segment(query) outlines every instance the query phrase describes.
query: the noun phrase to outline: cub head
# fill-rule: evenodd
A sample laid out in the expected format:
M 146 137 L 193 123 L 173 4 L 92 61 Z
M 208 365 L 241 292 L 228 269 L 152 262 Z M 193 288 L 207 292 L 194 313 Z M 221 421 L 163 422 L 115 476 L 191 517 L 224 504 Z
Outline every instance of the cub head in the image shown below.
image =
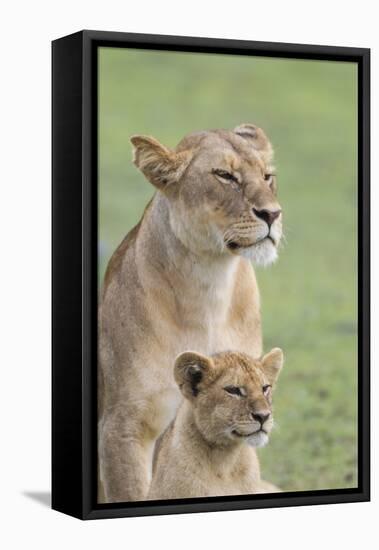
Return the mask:
M 134 162 L 147 178 L 168 199 L 171 228 L 183 244 L 198 254 L 204 253 L 214 255 L 243 255 L 257 264 L 266 265 L 275 261 L 282 232 L 282 221 L 281 208 L 276 197 L 277 190 L 275 170 L 272 163 L 273 153 L 271 144 L 263 130 L 251 124 L 242 124 L 232 131 L 224 130 L 207 131 L 191 134 L 184 138 L 174 150 L 167 148 L 150 136 L 133 136 L 131 140 L 134 147 Z
M 268 441 L 273 425 L 272 398 L 273 388 L 283 364 L 283 353 L 279 348 L 275 348 L 258 361 L 245 354 L 236 352 L 223 352 L 207 357 L 194 352 L 185 352 L 178 356 L 175 363 L 174 372 L 175 379 L 184 397 L 189 400 L 193 409 L 196 424 L 205 439 L 211 444 L 222 445 L 238 444 L 245 442 L 254 447 L 264 446 Z

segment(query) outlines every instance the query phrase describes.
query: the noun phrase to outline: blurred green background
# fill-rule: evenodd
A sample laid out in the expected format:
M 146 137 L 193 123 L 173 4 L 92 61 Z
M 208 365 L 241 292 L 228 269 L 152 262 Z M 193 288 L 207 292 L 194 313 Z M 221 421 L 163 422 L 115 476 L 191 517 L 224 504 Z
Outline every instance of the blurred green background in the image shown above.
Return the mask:
M 175 146 L 186 133 L 209 128 L 231 128 L 243 122 L 251 122 L 264 127 L 275 147 L 280 201 L 284 212 L 285 245 L 275 266 L 256 270 L 262 297 L 263 330 L 265 349 L 280 345 L 285 352 L 286 362 L 275 396 L 276 429 L 267 448 L 260 451 L 263 476 L 286 490 L 304 490 L 352 487 L 357 486 L 357 245 L 357 66 L 352 63 L 327 62 L 103 48 L 99 51 L 99 263 L 100 282 L 110 256 L 123 237 L 139 221 L 146 203 L 155 191 L 132 164 L 130 136 L 137 133 L 152 135 L 168 146 Z

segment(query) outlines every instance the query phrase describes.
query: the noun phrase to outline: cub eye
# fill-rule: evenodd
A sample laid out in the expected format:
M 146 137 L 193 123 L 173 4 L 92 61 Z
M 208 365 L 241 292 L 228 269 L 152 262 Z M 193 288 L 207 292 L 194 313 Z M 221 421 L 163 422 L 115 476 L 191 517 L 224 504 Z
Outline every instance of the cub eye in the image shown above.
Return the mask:
M 268 182 L 270 182 L 272 179 L 274 175 L 275 174 L 267 173 L 265 174 L 264 175 L 264 180 Z
M 271 385 L 267 384 L 262 387 L 263 394 L 266 395 L 268 394 L 271 388 Z
M 226 392 L 232 395 L 242 396 L 244 395 L 242 389 L 236 386 L 228 386 L 223 389 L 226 391 Z
M 231 173 L 227 171 L 220 169 L 215 169 L 211 172 L 215 175 L 227 181 L 232 181 L 236 183 L 240 183 L 239 182 L 238 178 Z

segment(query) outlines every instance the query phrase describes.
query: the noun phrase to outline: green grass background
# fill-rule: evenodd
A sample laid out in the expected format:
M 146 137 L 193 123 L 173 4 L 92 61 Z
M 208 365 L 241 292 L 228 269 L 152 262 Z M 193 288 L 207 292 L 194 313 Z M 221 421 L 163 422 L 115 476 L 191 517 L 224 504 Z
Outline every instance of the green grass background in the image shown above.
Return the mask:
M 140 218 L 154 190 L 132 164 L 130 136 L 137 133 L 153 135 L 168 146 L 174 146 L 186 133 L 207 128 L 232 128 L 241 122 L 252 122 L 266 129 L 275 147 L 280 201 L 283 206 L 286 240 L 278 262 L 268 269 L 256 269 L 261 292 L 265 349 L 280 345 L 285 353 L 286 361 L 275 396 L 275 412 L 277 427 L 268 446 L 260 452 L 263 476 L 286 490 L 302 490 L 353 487 L 357 485 L 357 249 L 356 245 L 357 215 L 357 69 L 355 64 L 345 63 L 244 57 L 102 48 L 99 54 L 99 263 L 100 282 L 110 255 L 123 237 Z

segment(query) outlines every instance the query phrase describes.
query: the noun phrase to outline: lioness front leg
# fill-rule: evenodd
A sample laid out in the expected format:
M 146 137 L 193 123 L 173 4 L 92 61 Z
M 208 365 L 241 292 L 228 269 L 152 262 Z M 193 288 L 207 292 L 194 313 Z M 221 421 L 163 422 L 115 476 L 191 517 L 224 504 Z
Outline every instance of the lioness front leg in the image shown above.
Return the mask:
M 119 502 L 144 500 L 148 492 L 151 474 L 151 458 L 155 437 L 154 432 L 149 428 L 147 422 L 140 415 L 136 415 L 136 411 L 120 405 L 118 409 L 106 413 L 101 424 L 99 439 L 100 476 L 106 502 Z

